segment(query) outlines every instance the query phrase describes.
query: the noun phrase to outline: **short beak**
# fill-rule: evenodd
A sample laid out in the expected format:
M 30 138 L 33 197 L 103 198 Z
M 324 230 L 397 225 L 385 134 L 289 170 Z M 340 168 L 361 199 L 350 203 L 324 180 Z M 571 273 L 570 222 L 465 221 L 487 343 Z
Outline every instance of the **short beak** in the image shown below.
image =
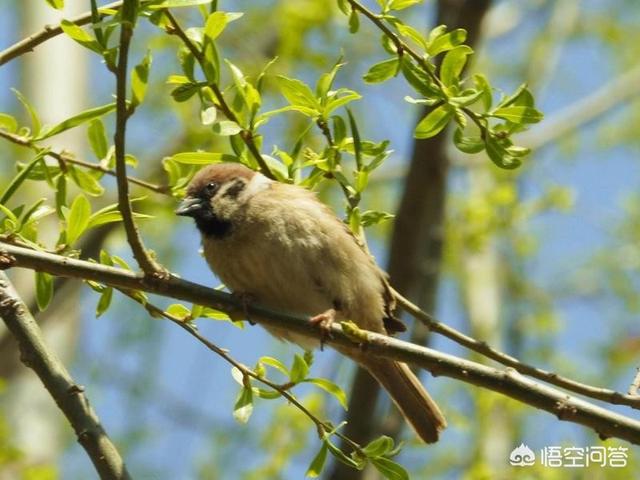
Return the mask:
M 188 196 L 183 199 L 178 208 L 175 212 L 176 215 L 183 216 L 189 216 L 194 217 L 203 207 L 203 200 L 199 198 L 195 197 L 190 197 Z

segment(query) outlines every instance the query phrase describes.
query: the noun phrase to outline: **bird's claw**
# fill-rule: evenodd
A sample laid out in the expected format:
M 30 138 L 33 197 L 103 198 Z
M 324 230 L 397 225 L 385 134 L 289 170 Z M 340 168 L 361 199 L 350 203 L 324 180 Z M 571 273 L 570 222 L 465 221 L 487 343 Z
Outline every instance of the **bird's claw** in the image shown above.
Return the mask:
M 319 327 L 321 331 L 320 344 L 320 349 L 323 350 L 324 344 L 328 339 L 333 339 L 333 336 L 331 332 L 331 327 L 335 321 L 336 317 L 336 312 L 333 308 L 314 316 L 309 319 L 310 323 Z

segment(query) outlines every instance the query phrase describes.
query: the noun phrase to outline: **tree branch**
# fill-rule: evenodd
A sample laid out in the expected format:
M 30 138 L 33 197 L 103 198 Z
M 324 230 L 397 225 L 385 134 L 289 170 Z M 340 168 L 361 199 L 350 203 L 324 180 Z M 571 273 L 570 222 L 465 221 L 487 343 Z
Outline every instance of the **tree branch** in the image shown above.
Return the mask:
M 331 330 L 332 337 L 326 343 L 360 351 L 365 350 L 370 354 L 401 361 L 428 370 L 434 375 L 442 375 L 498 392 L 524 403 L 554 414 L 561 420 L 583 425 L 594 429 L 602 438 L 615 437 L 640 445 L 640 422 L 571 396 L 557 389 L 539 383 L 524 377 L 511 368 L 500 370 L 383 335 L 365 331 L 345 332 L 340 325 L 334 325 Z M 319 338 L 324 333 L 305 318 L 275 312 L 257 305 L 243 305 L 241 300 L 230 295 L 171 275 L 166 278 L 150 277 L 130 271 L 32 250 L 8 244 L 0 243 L 0 266 L 5 268 L 16 266 L 49 273 L 55 275 L 70 276 L 103 283 L 119 288 L 140 290 L 206 306 L 227 312 L 238 312 L 246 308 L 252 319 L 262 324 L 280 327 L 310 337 Z
M 99 164 L 89 162 L 77 159 L 68 153 L 62 152 L 49 151 L 45 154 L 55 159 L 62 165 L 67 163 L 98 171 L 111 176 L 116 177 L 116 172 Z M 12 143 L 29 148 L 37 153 L 42 149 L 27 138 L 19 136 L 0 129 L 0 137 L 4 138 Z M 127 181 L 157 193 L 168 195 L 170 190 L 169 186 L 156 185 L 141 179 L 127 175 Z
M 0 66 L 28 52 L 32 52 L 35 47 L 56 36 L 64 32 L 60 26 L 46 25 L 43 29 L 29 36 L 1 52 L 0 53 Z M 86 12 L 69 20 L 76 25 L 84 25 L 91 22 L 92 18 L 91 12 Z M 115 9 L 119 9 L 123 2 L 117 1 L 103 6 L 99 8 L 99 13 L 100 19 L 108 14 L 100 13 L 100 10 Z
M 132 208 L 129 196 L 129 187 L 127 176 L 125 156 L 126 124 L 129 116 L 132 112 L 127 105 L 127 72 L 129 48 L 133 32 L 133 20 L 135 16 L 135 4 L 130 0 L 125 0 L 123 7 L 123 17 L 120 27 L 120 36 L 117 67 L 115 72 L 116 78 L 116 129 L 114 138 L 118 200 L 118 206 L 121 213 L 128 242 L 132 250 L 133 255 L 143 272 L 150 275 L 163 275 L 164 270 L 147 252 L 134 220 Z M 131 11 L 129 15 L 124 14 Z
M 613 404 L 625 405 L 640 410 L 640 396 L 631 394 L 625 394 L 612 390 L 584 384 L 545 370 L 523 363 L 517 359 L 492 347 L 485 342 L 478 340 L 440 322 L 395 291 L 393 292 L 398 302 L 398 306 L 427 326 L 429 330 L 444 336 L 461 345 L 501 364 L 514 369 L 519 372 L 573 392 L 595 399 L 601 400 Z
M 106 480 L 121 479 L 125 480 L 130 478 L 123 460 L 102 426 L 98 417 L 83 391 L 83 387 L 77 384 L 59 360 L 43 341 L 40 329 L 22 301 L 16 293 L 4 272 L 0 272 L 0 315 L 9 330 L 19 343 L 22 363 L 33 369 L 70 423 L 76 434 L 78 441 L 86 451 L 101 479 Z

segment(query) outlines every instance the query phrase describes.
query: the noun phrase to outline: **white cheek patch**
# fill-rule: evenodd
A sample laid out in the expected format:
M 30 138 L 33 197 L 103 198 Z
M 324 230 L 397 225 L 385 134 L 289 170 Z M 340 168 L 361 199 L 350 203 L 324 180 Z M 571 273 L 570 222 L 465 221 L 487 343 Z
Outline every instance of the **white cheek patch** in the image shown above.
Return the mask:
M 273 181 L 268 178 L 260 173 L 256 173 L 250 181 L 242 195 L 247 198 L 250 198 L 254 195 L 260 192 L 269 188 L 273 182 Z

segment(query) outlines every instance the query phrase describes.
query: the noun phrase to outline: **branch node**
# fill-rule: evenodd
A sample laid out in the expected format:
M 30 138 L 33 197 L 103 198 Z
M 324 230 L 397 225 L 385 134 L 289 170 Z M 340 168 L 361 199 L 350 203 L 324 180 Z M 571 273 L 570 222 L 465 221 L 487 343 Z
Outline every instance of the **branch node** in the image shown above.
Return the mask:
M 85 391 L 85 387 L 81 385 L 77 384 L 73 384 L 75 385 L 70 386 L 67 391 L 68 395 L 72 395 L 79 394 L 83 393 Z
M 14 266 L 15 265 L 17 261 L 15 257 L 4 251 L 0 251 L 0 270 L 5 270 L 10 268 Z

